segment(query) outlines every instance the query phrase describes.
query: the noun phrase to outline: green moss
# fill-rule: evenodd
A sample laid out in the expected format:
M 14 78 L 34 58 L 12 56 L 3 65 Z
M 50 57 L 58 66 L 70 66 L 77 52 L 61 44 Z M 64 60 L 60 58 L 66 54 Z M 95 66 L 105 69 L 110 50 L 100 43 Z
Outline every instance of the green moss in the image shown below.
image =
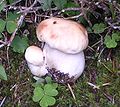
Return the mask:
M 103 107 L 101 106 L 110 107 L 117 107 L 120 103 L 120 84 L 119 86 L 120 81 L 119 74 L 116 70 L 116 72 L 110 72 L 103 64 L 99 63 L 99 65 L 97 65 L 96 61 L 91 61 L 92 63 L 88 62 L 90 63 L 87 62 L 87 68 L 85 68 L 85 71 L 72 87 L 74 93 L 76 98 L 76 100 L 74 100 L 72 96 L 70 91 L 67 86 L 59 84 L 58 89 L 59 94 L 56 98 L 57 101 L 55 106 L 66 107 L 71 107 L 76 105 L 78 107 L 86 107 L 90 106 L 94 107 L 98 106 Z M 25 64 L 24 60 L 23 55 L 17 54 L 16 56 L 16 53 L 11 53 L 11 58 L 13 54 L 14 55 L 14 59 L 13 57 L 10 61 L 11 62 L 10 69 L 7 70 L 8 80 L 9 81 L 1 81 L 0 83 L 2 87 L 1 89 L 0 87 L 0 94 L 1 98 L 4 98 L 6 95 L 6 101 L 5 99 L 4 106 L 6 107 L 10 107 L 14 105 L 14 106 L 19 107 L 27 106 L 32 107 L 38 107 L 38 104 L 33 102 L 32 99 L 33 93 L 33 89 L 32 84 L 34 83 L 30 72 Z M 113 66 L 112 66 L 110 61 L 103 61 L 102 63 L 104 63 L 109 69 L 113 69 Z M 88 82 L 89 82 L 97 86 L 100 86 L 100 89 L 92 89 L 94 88 L 87 83 Z M 110 83 L 110 85 L 104 86 L 101 85 L 105 83 Z M 119 62 L 120 60 L 119 58 L 115 58 L 118 60 L 115 62 Z M 16 85 L 17 86 L 13 88 L 14 85 Z M 113 102 L 114 100 L 114 104 Z

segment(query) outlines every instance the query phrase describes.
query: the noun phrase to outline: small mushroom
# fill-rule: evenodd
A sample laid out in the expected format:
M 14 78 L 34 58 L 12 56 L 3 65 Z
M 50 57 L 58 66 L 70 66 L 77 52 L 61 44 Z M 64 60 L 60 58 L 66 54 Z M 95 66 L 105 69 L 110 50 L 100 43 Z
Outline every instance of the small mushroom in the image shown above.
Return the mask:
M 68 73 L 70 77 L 74 76 L 76 80 L 81 74 L 84 71 L 85 61 L 83 50 L 88 46 L 88 35 L 86 30 L 82 25 L 70 20 L 66 20 L 61 18 L 56 18 L 52 17 L 54 18 L 47 19 L 41 22 L 38 26 L 36 32 L 37 33 L 37 37 L 40 41 L 45 42 L 45 45 L 43 49 L 43 53 L 45 53 L 47 66 L 50 68 L 54 68 L 65 74 L 67 74 Z
M 25 58 L 27 62 L 28 66 L 30 69 L 32 74 L 36 76 L 40 76 L 39 77 L 43 76 L 47 73 L 45 59 L 44 55 L 42 51 L 39 47 L 35 46 L 29 46 L 26 50 L 25 54 Z

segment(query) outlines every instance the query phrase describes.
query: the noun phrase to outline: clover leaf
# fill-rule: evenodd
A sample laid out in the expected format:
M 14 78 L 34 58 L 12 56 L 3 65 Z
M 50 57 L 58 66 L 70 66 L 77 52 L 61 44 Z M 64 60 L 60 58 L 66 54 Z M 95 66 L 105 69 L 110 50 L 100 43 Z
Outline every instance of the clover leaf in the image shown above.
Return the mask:
M 104 44 L 105 44 L 107 48 L 115 48 L 117 46 L 117 42 L 120 41 L 120 33 L 119 32 L 116 32 L 112 33 L 111 37 L 110 35 L 106 35 L 104 39 L 105 39 Z
M 115 48 L 117 45 L 116 41 L 109 36 L 107 36 L 109 35 L 105 36 L 105 39 L 104 44 L 105 44 L 107 48 Z
M 28 41 L 27 37 L 20 38 L 19 36 L 16 36 L 13 41 L 11 45 L 11 46 L 13 49 L 13 51 L 20 53 L 24 53 L 25 50 L 28 46 Z
M 20 17 L 20 16 L 21 15 L 16 12 L 8 12 L 7 16 L 6 21 L 17 21 L 17 18 Z
M 38 102 L 44 95 L 44 90 L 40 87 L 36 86 L 38 87 L 35 87 L 34 91 L 33 100 L 34 102 Z
M 46 95 L 52 96 L 56 96 L 58 93 L 58 91 L 50 84 L 46 84 L 44 87 L 44 91 Z
M 106 28 L 105 24 L 101 23 L 99 24 L 93 24 L 95 25 L 91 28 L 95 31 L 93 32 L 97 34 L 104 32 L 105 28 Z
M 52 81 L 51 77 L 48 77 L 48 75 L 45 79 L 46 82 L 48 83 L 52 83 Z
M 56 101 L 55 98 L 47 95 L 44 95 L 44 96 L 40 102 L 41 103 L 39 103 L 41 107 L 46 107 L 54 105 Z
M 67 0 L 53 0 L 54 3 L 58 9 L 63 9 L 65 4 L 67 3 Z
M 17 23 L 14 21 L 7 21 L 6 28 L 9 33 L 13 33 L 17 27 Z
M 35 86 L 34 93 L 33 97 L 32 98 L 34 102 L 38 102 L 40 106 L 40 107 L 44 107 L 53 106 L 55 104 L 56 100 L 54 97 L 58 95 L 58 92 L 56 88 L 58 87 L 58 84 L 57 83 L 53 83 L 53 82 L 50 77 L 47 77 L 45 78 L 46 84 L 45 83 L 43 84 L 42 82 L 42 85 L 40 84 L 33 85 Z
M 114 39 L 116 41 L 120 41 L 120 33 L 118 32 L 116 32 L 112 34 L 112 39 Z

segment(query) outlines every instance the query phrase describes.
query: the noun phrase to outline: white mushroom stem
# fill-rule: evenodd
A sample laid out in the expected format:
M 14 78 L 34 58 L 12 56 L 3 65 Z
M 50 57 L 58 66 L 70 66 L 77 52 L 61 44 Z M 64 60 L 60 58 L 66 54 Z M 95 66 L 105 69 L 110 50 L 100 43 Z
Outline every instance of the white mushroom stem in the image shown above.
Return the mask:
M 33 75 L 41 77 L 42 76 L 46 75 L 47 71 L 45 68 L 46 68 L 46 63 L 44 55 L 42 51 L 39 47 L 35 46 L 31 46 L 27 48 L 25 54 L 25 58 L 27 62 L 29 69 L 30 67 L 31 72 Z
M 76 80 L 80 75 L 81 75 L 84 69 L 85 64 L 85 60 L 83 51 L 80 52 L 76 54 L 67 54 L 60 51 L 52 48 L 50 47 L 46 44 L 45 45 L 45 46 L 43 50 L 43 51 L 46 55 L 46 59 L 48 66 L 48 67 L 52 68 L 56 68 L 57 70 L 61 70 L 59 71 L 65 73 L 63 74 L 69 73 L 70 78 L 71 77 L 74 76 Z

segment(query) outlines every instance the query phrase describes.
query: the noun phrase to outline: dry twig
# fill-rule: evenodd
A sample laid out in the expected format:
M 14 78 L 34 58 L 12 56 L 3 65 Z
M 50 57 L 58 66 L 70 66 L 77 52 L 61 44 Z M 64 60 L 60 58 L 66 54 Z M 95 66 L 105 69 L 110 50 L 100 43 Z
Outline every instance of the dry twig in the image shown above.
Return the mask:
M 5 102 L 6 98 L 6 95 L 2 100 L 0 104 L 0 107 L 2 107 L 4 102 Z

